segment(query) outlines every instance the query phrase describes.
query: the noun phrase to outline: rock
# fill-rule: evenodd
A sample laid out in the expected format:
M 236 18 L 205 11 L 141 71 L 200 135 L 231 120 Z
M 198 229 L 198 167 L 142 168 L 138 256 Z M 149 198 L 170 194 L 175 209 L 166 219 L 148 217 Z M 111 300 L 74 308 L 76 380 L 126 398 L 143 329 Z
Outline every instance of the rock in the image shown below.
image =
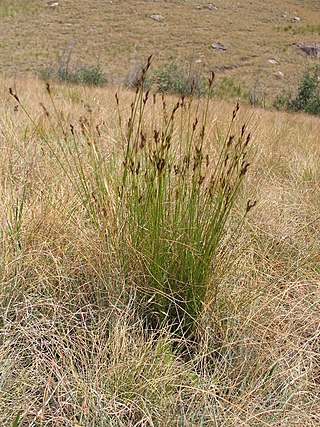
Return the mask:
M 312 57 L 319 57 L 320 55 L 320 43 L 312 42 L 308 43 L 298 42 L 300 43 L 296 43 L 296 46 L 306 53 L 308 55 Z
M 284 77 L 284 76 L 283 72 L 279 71 L 276 72 L 272 74 L 279 79 L 283 79 Z
M 55 7 L 59 5 L 59 2 L 54 0 L 52 1 L 47 1 L 47 5 L 50 7 Z
M 277 63 L 279 62 L 274 59 L 270 59 L 266 62 L 269 64 L 273 64 L 271 65 L 279 64 Z
M 150 16 L 150 18 L 158 22 L 162 22 L 164 20 L 164 16 L 163 16 L 159 14 L 154 14 Z
M 215 50 L 217 50 L 224 51 L 228 49 L 221 43 L 215 43 L 217 44 L 212 44 L 211 47 Z
M 194 62 L 197 63 L 202 63 L 202 60 L 200 59 L 198 59 Z
M 205 6 L 198 4 L 196 7 L 197 10 L 201 10 L 205 8 L 206 9 L 212 10 L 216 10 L 218 9 L 217 6 L 213 5 L 215 4 L 209 3 Z
M 289 21 L 292 23 L 299 23 L 301 21 L 300 17 L 296 16 Z

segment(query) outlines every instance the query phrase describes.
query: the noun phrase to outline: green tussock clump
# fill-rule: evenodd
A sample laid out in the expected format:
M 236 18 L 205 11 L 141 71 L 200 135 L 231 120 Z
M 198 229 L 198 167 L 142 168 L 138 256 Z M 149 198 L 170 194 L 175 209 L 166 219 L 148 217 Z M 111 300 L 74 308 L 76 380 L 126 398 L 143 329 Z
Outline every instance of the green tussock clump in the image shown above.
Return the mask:
M 198 321 L 214 300 L 217 289 L 210 279 L 215 268 L 216 255 L 232 208 L 249 164 L 246 158 L 250 136 L 244 124 L 238 134 L 234 127 L 239 106 L 233 112 L 228 134 L 213 141 L 207 140 L 208 104 L 200 111 L 199 106 L 193 98 L 182 98 L 169 107 L 165 98 L 161 98 L 162 110 L 160 117 L 151 116 L 146 119 L 146 110 L 154 110 L 156 96 L 143 91 L 144 74 L 131 107 L 131 113 L 123 133 L 123 169 L 119 192 L 119 201 L 123 227 L 123 242 L 130 242 L 123 250 L 127 259 L 136 259 L 135 264 L 140 266 L 139 288 L 142 301 L 148 301 L 148 310 L 156 323 L 160 324 L 165 320 L 184 331 Z M 209 88 L 213 83 L 213 77 L 209 82 Z
M 44 135 L 44 142 L 50 149 L 78 194 L 100 236 L 105 240 L 107 255 L 110 255 L 110 241 L 117 248 L 114 254 L 123 276 L 133 277 L 127 286 L 132 286 L 137 294 L 138 305 L 149 327 L 159 327 L 164 323 L 179 331 L 179 335 L 192 336 L 205 314 L 210 312 L 216 299 L 217 287 L 211 280 L 217 267 L 217 254 L 221 249 L 221 241 L 225 233 L 229 217 L 248 168 L 247 152 L 250 139 L 246 123 L 239 127 L 237 120 L 239 105 L 234 109 L 227 134 L 222 137 L 217 130 L 214 140 L 207 139 L 207 129 L 209 121 L 209 95 L 203 108 L 193 96 L 194 87 L 191 82 L 190 97 L 183 96 L 170 105 L 163 95 L 160 100 L 161 107 L 156 110 L 157 96 L 143 89 L 151 62 L 150 59 L 143 71 L 131 105 L 129 117 L 125 120 L 122 116 L 119 95 L 116 95 L 120 136 L 120 163 L 114 172 L 114 166 L 105 162 L 91 131 L 92 127 L 87 119 L 82 119 L 80 126 L 88 147 L 89 173 L 73 125 L 68 135 L 62 127 L 63 141 L 58 152 L 52 147 L 49 139 Z M 108 206 L 109 193 L 115 195 L 114 206 Z M 55 103 L 48 84 L 48 92 L 54 107 Z M 212 88 L 214 78 L 213 74 L 207 85 Z M 245 214 L 253 207 L 249 202 Z

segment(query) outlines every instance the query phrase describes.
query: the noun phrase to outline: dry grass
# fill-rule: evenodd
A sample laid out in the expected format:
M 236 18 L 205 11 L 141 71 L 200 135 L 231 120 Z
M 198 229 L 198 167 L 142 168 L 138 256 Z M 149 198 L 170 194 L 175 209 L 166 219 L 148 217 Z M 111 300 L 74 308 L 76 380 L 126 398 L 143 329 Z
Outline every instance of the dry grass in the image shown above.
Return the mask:
M 156 55 L 155 66 L 171 60 L 176 61 L 186 68 L 193 67 L 206 73 L 213 69 L 219 78 L 228 77 L 245 86 L 248 91 L 255 90 L 256 96 L 263 98 L 265 90 L 270 101 L 278 92 L 291 87 L 296 87 L 298 77 L 311 60 L 293 44 L 299 41 L 309 41 L 316 36 L 303 31 L 304 28 L 316 28 L 320 19 L 319 2 L 315 0 L 293 3 L 287 0 L 271 0 L 267 2 L 259 0 L 234 2 L 216 1 L 217 10 L 210 11 L 206 6 L 208 2 L 193 0 L 158 1 L 116 0 L 111 1 L 99 0 L 90 1 L 60 0 L 58 7 L 48 7 L 44 1 L 3 0 L 0 9 L 1 69 L 12 74 L 17 73 L 36 72 L 54 61 L 63 50 L 71 48 L 73 60 L 93 65 L 100 64 L 110 81 L 123 79 L 137 62 L 146 60 L 149 55 Z M 228 49 L 224 52 L 213 51 L 210 46 L 218 42 L 224 43 Z M 150 14 L 161 13 L 166 19 L 162 22 L 156 22 L 150 19 Z M 277 78 L 273 73 L 281 70 L 286 77 L 282 80 Z M 289 20 L 299 15 L 301 22 L 293 24 Z M 276 59 L 280 64 L 269 65 L 267 59 Z M 293 27 L 292 31 L 284 31 L 289 25 Z M 203 9 L 197 10 L 197 5 L 202 5 Z M 201 58 L 201 64 L 194 63 Z M 302 34 L 295 34 L 301 29 Z
M 22 78 L 16 82 L 3 79 L 0 93 L 1 199 L 0 378 L 0 424 L 11 426 L 16 415 L 21 411 L 21 426 L 186 426 L 319 426 L 320 384 L 320 285 L 319 281 L 320 243 L 320 174 L 319 119 L 299 114 L 274 113 L 246 108 L 241 109 L 242 120 L 250 119 L 253 138 L 250 155 L 252 162 L 235 214 L 235 222 L 230 223 L 230 233 L 248 197 L 257 200 L 257 205 L 246 219 L 241 236 L 230 250 L 228 271 L 211 279 L 220 286 L 215 310 L 192 357 L 187 360 L 174 351 L 176 339 L 166 327 L 154 334 L 146 333 L 143 322 L 136 311 L 135 292 L 127 287 L 134 279 L 134 264 L 131 277 L 123 275 L 114 251 L 106 252 L 105 244 L 89 220 L 77 193 L 65 176 L 55 157 L 39 135 L 39 129 L 57 150 L 62 131 L 42 83 Z M 79 116 L 92 118 L 92 130 L 99 123 L 99 146 L 107 161 L 120 141 L 114 89 L 85 89 L 74 87 L 58 86 L 52 89 L 58 112 L 63 111 L 63 123 L 79 127 Z M 208 139 L 213 138 L 217 123 L 222 132 L 229 122 L 233 106 L 221 102 L 210 105 Z M 8 86 L 13 87 L 37 125 L 38 132 L 8 92 Z M 123 116 L 129 115 L 132 93 L 121 91 Z M 109 206 L 113 207 L 114 195 L 109 193 Z

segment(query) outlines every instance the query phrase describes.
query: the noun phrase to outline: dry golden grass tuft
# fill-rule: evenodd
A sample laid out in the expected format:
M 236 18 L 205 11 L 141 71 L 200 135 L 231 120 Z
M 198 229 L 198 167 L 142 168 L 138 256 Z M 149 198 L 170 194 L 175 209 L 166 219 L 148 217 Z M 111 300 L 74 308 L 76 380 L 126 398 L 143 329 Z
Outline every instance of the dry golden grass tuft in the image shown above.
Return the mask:
M 21 426 L 129 426 L 295 426 L 319 426 L 320 384 L 320 216 L 320 172 L 319 119 L 301 114 L 276 113 L 242 107 L 240 111 L 242 120 L 248 120 L 253 137 L 250 149 L 251 165 L 226 236 L 228 242 L 247 199 L 257 200 L 257 205 L 246 218 L 241 235 L 228 250 L 228 268 L 212 277 L 212 283 L 219 288 L 215 309 L 204 333 L 190 357 L 181 356 L 175 349 L 180 345 L 167 327 L 148 334 L 136 309 L 134 259 L 131 277 L 122 273 L 116 254 L 117 236 L 106 242 L 93 226 L 76 189 L 66 177 L 66 159 L 59 165 L 56 154 L 62 150 L 63 132 L 72 123 L 86 160 L 88 138 L 94 138 L 106 160 L 119 165 L 119 159 L 114 157 L 121 140 L 113 88 L 95 89 L 61 86 L 50 88 L 56 104 L 54 108 L 42 83 L 25 78 L 17 81 L 2 79 L 0 91 L 0 143 L 2 158 L 0 168 L 1 304 L 0 331 L 0 424 L 11 426 L 20 411 Z M 208 141 L 213 140 L 218 127 L 224 133 L 232 116 L 233 105 L 213 101 L 209 108 Z M 123 90 L 119 93 L 123 117 L 128 117 L 133 94 Z M 12 87 L 34 122 L 22 111 L 21 106 L 7 91 Z M 109 215 L 115 207 L 116 196 L 111 190 L 108 194 Z M 89 177 L 91 172 L 89 159 L 83 164 Z M 85 123 L 90 133 L 81 132 Z

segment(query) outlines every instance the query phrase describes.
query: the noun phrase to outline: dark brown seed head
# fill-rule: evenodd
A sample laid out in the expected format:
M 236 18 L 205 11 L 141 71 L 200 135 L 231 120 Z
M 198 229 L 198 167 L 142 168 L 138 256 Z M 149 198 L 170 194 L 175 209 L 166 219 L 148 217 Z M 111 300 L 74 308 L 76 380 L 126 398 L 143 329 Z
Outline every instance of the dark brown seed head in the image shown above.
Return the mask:
M 155 129 L 154 130 L 154 140 L 157 145 L 159 141 L 159 131 Z
M 235 137 L 235 135 L 230 135 L 228 140 L 227 143 L 227 147 L 228 149 L 231 145 Z
M 141 129 L 140 136 L 140 149 L 143 149 L 145 147 L 146 141 L 146 136 L 142 131 Z
M 147 90 L 144 97 L 143 102 L 144 106 L 145 105 L 147 101 L 149 96 L 150 90 Z
M 244 146 L 246 147 L 249 143 L 251 139 L 251 135 L 250 132 L 247 136 Z
M 252 201 L 249 199 L 247 203 L 246 210 L 246 215 L 257 203 L 257 201 L 256 200 Z
M 10 95 L 14 97 L 17 102 L 20 103 L 20 101 L 16 93 L 15 94 L 10 86 L 9 91 Z
M 240 107 L 240 105 L 238 101 L 234 110 L 233 109 L 232 121 L 234 121 L 236 117 Z
M 40 103 L 40 105 L 42 108 L 46 116 L 49 117 L 50 114 L 49 113 L 47 109 L 43 103 Z
M 200 176 L 198 183 L 199 186 L 201 186 L 204 180 L 204 176 Z
M 209 83 L 209 89 L 212 87 L 215 76 L 214 72 L 212 70 L 211 72 L 211 76 L 210 76 L 208 81 Z
M 240 177 L 244 176 L 247 172 L 248 168 L 250 164 L 247 162 L 243 162 L 240 172 Z
M 194 132 L 196 128 L 198 123 L 198 119 L 197 116 L 193 124 L 193 130 Z

